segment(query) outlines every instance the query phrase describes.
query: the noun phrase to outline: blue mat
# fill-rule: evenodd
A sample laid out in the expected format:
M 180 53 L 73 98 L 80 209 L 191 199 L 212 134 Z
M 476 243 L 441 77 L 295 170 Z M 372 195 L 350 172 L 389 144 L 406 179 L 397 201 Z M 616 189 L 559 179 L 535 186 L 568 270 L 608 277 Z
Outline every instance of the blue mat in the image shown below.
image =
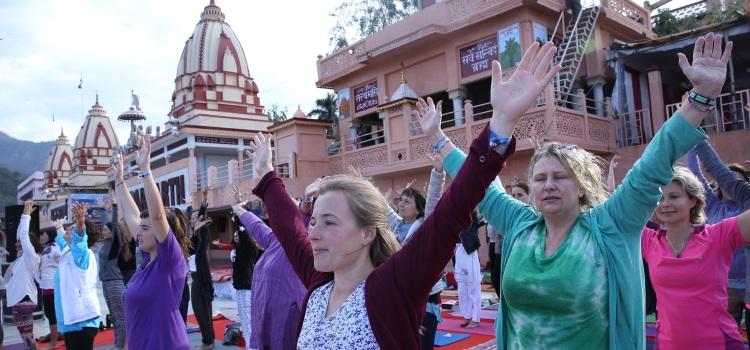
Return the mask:
M 469 338 L 470 336 L 469 334 L 453 333 L 448 333 L 440 331 L 437 331 L 434 344 L 436 346 L 446 346 L 465 339 Z

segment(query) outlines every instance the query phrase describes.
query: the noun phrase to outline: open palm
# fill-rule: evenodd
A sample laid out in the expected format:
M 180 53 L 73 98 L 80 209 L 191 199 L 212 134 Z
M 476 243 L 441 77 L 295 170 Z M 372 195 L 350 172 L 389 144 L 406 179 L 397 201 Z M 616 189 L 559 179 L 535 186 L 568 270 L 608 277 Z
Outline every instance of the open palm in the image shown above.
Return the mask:
M 720 94 L 726 78 L 727 65 L 730 58 L 733 45 L 731 41 L 727 43 L 725 48 L 722 53 L 722 36 L 709 33 L 707 35 L 698 38 L 694 46 L 692 66 L 688 61 L 687 57 L 683 53 L 678 53 L 678 62 L 683 72 L 693 85 L 693 89 L 699 94 L 712 98 L 716 98 Z
M 515 122 L 536 102 L 543 89 L 559 71 L 559 66 L 550 68 L 551 61 L 556 51 L 556 47 L 550 41 L 540 48 L 539 43 L 535 42 L 527 49 L 512 76 L 505 82 L 502 78 L 502 67 L 498 61 L 493 61 L 492 68 L 492 77 L 490 99 L 493 109 L 493 117 L 507 118 L 507 121 Z
M 137 151 L 135 159 L 136 163 L 141 170 L 142 171 L 150 171 L 151 142 L 151 137 L 148 133 L 141 138 L 139 150 Z
M 271 159 L 271 135 L 267 139 L 262 133 L 258 133 L 254 136 L 253 141 L 250 145 L 250 151 L 247 153 L 253 164 L 253 169 L 256 179 L 260 179 L 273 169 Z
M 442 120 L 442 100 L 435 104 L 430 96 L 426 100 L 419 98 L 416 105 L 416 110 L 412 113 L 417 119 L 424 134 L 429 135 L 433 135 L 440 131 Z

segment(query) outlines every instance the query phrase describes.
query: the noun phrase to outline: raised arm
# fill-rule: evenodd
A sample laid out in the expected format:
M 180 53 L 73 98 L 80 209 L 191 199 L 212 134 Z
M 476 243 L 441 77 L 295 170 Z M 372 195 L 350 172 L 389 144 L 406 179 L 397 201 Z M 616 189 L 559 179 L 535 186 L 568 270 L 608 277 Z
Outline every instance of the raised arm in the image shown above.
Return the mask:
M 86 206 L 80 202 L 74 205 L 73 210 L 75 223 L 71 235 L 71 239 L 70 252 L 73 258 L 74 263 L 79 269 L 87 270 L 89 266 L 88 240 L 85 223 L 85 218 Z
M 453 246 L 459 239 L 459 232 L 472 224 L 470 215 L 485 195 L 485 191 L 505 164 L 505 160 L 512 154 L 515 148 L 515 138 L 510 137 L 515 124 L 538 97 L 559 67 L 549 68 L 555 49 L 550 42 L 540 50 L 538 43 L 533 43 L 527 51 L 509 81 L 503 81 L 499 62 L 493 62 L 491 99 L 493 103 L 493 120 L 472 143 L 468 156 L 433 212 L 416 232 L 409 243 L 384 264 L 393 269 L 396 286 L 401 287 L 403 292 L 414 300 L 420 300 L 437 280 L 443 268 L 453 255 Z M 426 105 L 423 100 L 418 100 L 417 117 L 426 133 L 436 135 L 437 142 L 432 152 L 444 154 L 446 146 L 452 147 L 444 135 L 440 136 L 440 103 L 436 107 L 429 98 Z M 512 127 L 508 130 L 494 131 L 493 123 Z M 507 138 L 496 144 L 498 135 Z M 506 94 L 506 98 L 500 98 L 499 94 Z M 453 149 L 451 155 L 460 151 Z
M 442 157 L 438 154 L 435 155 L 428 155 L 433 164 L 433 168 L 431 172 L 429 184 L 427 191 L 427 195 L 425 207 L 425 217 L 431 215 L 443 193 L 446 175 L 444 170 Z
M 614 172 L 616 167 L 617 167 L 620 156 L 616 154 L 617 155 L 614 155 L 610 161 L 609 166 L 608 173 L 606 181 L 607 190 L 611 192 L 613 192 L 616 188 L 616 184 Z
M 263 249 L 268 250 L 272 245 L 279 244 L 271 229 L 258 217 L 252 212 L 247 211 L 237 204 L 234 208 L 235 213 L 239 218 L 241 223 L 246 229 L 244 233 L 242 231 L 240 234 L 248 235 L 254 239 Z
M 709 208 L 715 205 L 719 200 L 714 191 L 711 187 L 708 181 L 705 177 L 702 171 L 702 168 L 700 164 L 699 156 L 696 149 L 692 148 L 688 153 L 686 157 L 689 170 L 699 179 L 704 188 L 706 203 L 706 208 Z
M 733 171 L 723 162 L 715 151 L 707 141 L 696 144 L 695 150 L 711 176 L 716 180 L 719 187 L 734 198 L 736 202 L 740 203 L 744 212 L 750 209 L 750 183 Z
M 143 178 L 144 192 L 152 230 L 156 239 L 160 243 L 166 239 L 169 232 L 169 226 L 166 218 L 166 214 L 159 190 L 151 173 L 150 163 L 151 155 L 151 136 L 147 134 L 142 137 L 140 148 L 136 155 L 136 162 L 141 170 L 141 174 L 139 176 Z
M 298 208 L 285 189 L 282 181 L 272 169 L 271 160 L 271 138 L 265 138 L 261 132 L 254 137 L 254 142 L 250 147 L 252 151 L 250 155 L 253 160 L 253 170 L 259 182 L 252 192 L 264 201 L 273 233 L 283 248 L 293 268 L 304 285 L 308 288 L 333 276 L 329 273 L 322 273 L 315 271 L 312 248 L 307 236 L 308 232 Z
M 108 259 L 111 260 L 117 259 L 119 255 L 121 247 L 121 243 L 119 230 L 117 210 L 117 204 L 114 202 L 112 202 L 111 207 L 111 211 L 112 211 L 110 223 L 112 234 L 112 238 L 113 240 L 108 255 Z
M 23 250 L 27 253 L 22 255 L 25 260 L 33 260 L 33 257 L 36 256 L 34 247 L 30 241 L 29 232 L 29 228 L 31 217 L 31 215 L 36 208 L 33 207 L 33 202 L 30 200 L 26 200 L 24 204 L 23 214 L 19 222 L 17 230 L 17 237 L 21 245 Z M 26 266 L 32 266 L 31 264 Z
M 140 211 L 135 201 L 129 191 L 124 181 L 124 173 L 123 169 L 124 163 L 122 156 L 118 153 L 112 166 L 115 184 L 115 197 L 124 220 L 130 232 L 137 232 L 140 222 Z
M 642 228 L 653 212 L 661 196 L 660 187 L 669 184 L 674 174 L 673 164 L 698 143 L 707 137 L 699 125 L 709 111 L 691 98 L 660 128 L 646 148 L 641 157 L 633 166 L 621 184 L 608 200 L 594 210 L 599 213 L 610 217 L 616 226 L 616 231 L 639 237 Z M 726 66 L 731 53 L 732 43 L 727 43 L 726 50 L 722 56 L 721 43 L 721 36 L 710 33 L 696 41 L 693 57 L 693 64 L 689 65 L 684 55 L 678 54 L 681 68 L 693 85 L 693 91 L 701 95 L 712 99 L 719 95 L 725 80 Z M 607 229 L 601 232 L 614 232 Z

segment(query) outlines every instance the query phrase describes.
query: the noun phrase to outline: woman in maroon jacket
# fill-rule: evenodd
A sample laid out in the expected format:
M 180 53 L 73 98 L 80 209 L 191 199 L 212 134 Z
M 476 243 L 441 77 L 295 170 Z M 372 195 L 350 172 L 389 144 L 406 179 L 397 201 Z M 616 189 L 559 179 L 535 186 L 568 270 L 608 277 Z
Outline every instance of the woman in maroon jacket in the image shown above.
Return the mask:
M 419 328 L 428 294 L 452 255 L 461 230 L 470 224 L 470 213 L 483 197 L 485 191 L 502 167 L 506 158 L 513 153 L 515 142 L 512 138 L 490 148 L 490 129 L 486 128 L 473 142 L 467 160 L 434 210 L 406 245 L 400 251 L 393 235 L 388 229 L 386 200 L 372 183 L 358 177 L 341 175 L 328 178 L 321 185 L 311 220 L 309 234 L 298 209 L 286 191 L 281 180 L 272 169 L 270 141 L 261 134 L 256 135 L 251 149 L 255 174 L 260 180 L 253 192 L 264 200 L 272 228 L 297 274 L 308 290 L 302 312 L 304 316 L 298 332 L 297 347 L 301 349 L 419 349 Z M 548 45 L 541 49 L 535 44 L 526 52 L 512 79 L 491 88 L 508 91 L 518 100 L 534 102 L 558 68 L 549 69 L 554 46 Z M 435 153 L 440 151 L 446 141 L 436 140 Z M 428 112 L 434 113 L 436 107 L 430 104 Z M 545 76 L 537 73 L 550 71 Z

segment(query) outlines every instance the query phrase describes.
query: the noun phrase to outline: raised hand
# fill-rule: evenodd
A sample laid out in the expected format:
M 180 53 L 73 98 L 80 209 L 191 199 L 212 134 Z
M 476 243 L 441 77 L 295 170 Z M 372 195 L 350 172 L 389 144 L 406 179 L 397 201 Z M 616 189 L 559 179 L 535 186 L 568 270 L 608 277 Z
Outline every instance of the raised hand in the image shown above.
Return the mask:
M 734 42 L 728 41 L 722 53 L 722 36 L 714 33 L 709 33 L 704 36 L 699 37 L 696 41 L 693 52 L 693 61 L 691 65 L 684 54 L 678 52 L 678 62 L 683 72 L 693 85 L 693 90 L 697 93 L 710 98 L 715 98 L 720 94 L 726 78 L 727 65 L 730 58 Z
M 750 113 L 750 103 L 749 101 L 745 107 L 744 107 L 746 111 Z
M 64 224 L 67 220 L 67 216 L 64 216 L 66 217 L 54 221 L 54 227 L 57 229 L 55 230 L 59 230 L 64 227 Z
M 435 104 L 430 96 L 426 100 L 419 98 L 416 105 L 416 109 L 412 112 L 418 121 L 424 134 L 430 136 L 434 136 L 437 140 L 442 134 L 441 126 L 442 120 L 442 100 Z
M 434 155 L 428 154 L 427 153 L 427 157 L 431 160 L 433 167 L 436 171 L 440 173 L 444 171 L 443 163 L 443 159 L 441 155 L 439 153 Z
M 33 201 L 31 200 L 27 200 L 24 203 L 23 215 L 31 215 L 36 208 L 33 207 Z
M 242 200 L 242 194 L 239 187 L 237 185 L 233 185 L 232 190 L 233 197 L 234 203 L 240 203 Z
M 249 145 L 250 149 L 247 156 L 252 160 L 254 176 L 258 180 L 273 170 L 271 155 L 271 135 L 267 139 L 262 133 L 258 133 L 253 137 L 253 142 Z
M 141 138 L 140 147 L 136 154 L 135 160 L 137 164 L 141 171 L 150 171 L 151 147 L 151 136 L 147 134 Z
M 619 163 L 619 159 L 621 159 L 621 156 L 616 154 L 615 154 L 610 161 L 609 169 L 611 171 L 615 169 Z
M 77 203 L 73 205 L 72 211 L 74 215 L 74 220 L 76 224 L 76 232 L 83 232 L 84 225 L 86 220 L 86 210 L 87 208 L 85 204 L 81 203 Z
M 212 219 L 210 217 L 203 220 L 198 221 L 194 224 L 193 229 L 194 231 L 198 231 L 207 225 L 211 223 L 212 223 Z
M 318 194 L 320 186 L 324 178 L 322 177 L 318 178 L 306 187 L 304 195 L 310 197 L 310 196 L 314 196 Z
M 124 181 L 123 159 L 121 154 L 118 153 L 118 154 L 113 157 L 112 165 L 111 166 L 113 170 L 115 183 L 117 184 L 120 182 Z
M 247 212 L 244 208 L 244 203 L 236 203 L 238 204 L 234 204 L 232 207 L 234 214 L 240 217 L 245 213 Z
M 547 86 L 560 69 L 559 65 L 549 68 L 557 49 L 550 40 L 540 48 L 539 43 L 535 42 L 527 48 L 521 60 L 509 80 L 503 82 L 502 75 L 502 67 L 498 61 L 492 61 L 492 76 L 490 96 L 493 112 L 491 123 L 492 130 L 502 137 L 509 137 L 516 123 L 521 117 L 537 100 L 545 86 Z

